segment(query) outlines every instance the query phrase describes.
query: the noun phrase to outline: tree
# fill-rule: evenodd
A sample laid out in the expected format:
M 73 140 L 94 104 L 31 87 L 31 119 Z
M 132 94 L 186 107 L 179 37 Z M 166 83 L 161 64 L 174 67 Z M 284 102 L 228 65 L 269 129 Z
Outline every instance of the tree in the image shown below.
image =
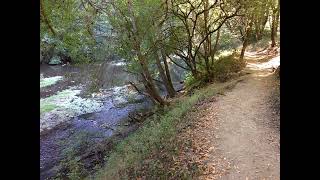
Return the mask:
M 276 43 L 277 29 L 278 29 L 280 14 L 280 0 L 272 0 L 271 5 L 272 16 L 270 17 L 272 17 L 271 32 L 271 47 L 275 47 Z
M 240 4 L 236 2 L 222 1 L 216 1 L 212 2 L 207 0 L 199 1 L 194 1 L 188 0 L 184 1 L 178 0 L 172 0 L 168 2 L 171 14 L 172 14 L 178 22 L 173 24 L 172 31 L 176 41 L 180 42 L 185 41 L 182 46 L 176 46 L 174 53 L 182 59 L 195 78 L 197 79 L 201 77 L 197 66 L 203 64 L 202 59 L 204 62 L 204 66 L 206 70 L 206 74 L 210 75 L 211 73 L 210 57 L 212 62 L 216 49 L 212 48 L 211 35 L 219 30 L 226 21 L 236 16 L 240 8 Z M 219 36 L 218 34 L 215 47 L 217 47 Z M 175 34 L 175 29 L 179 29 L 179 34 Z M 184 35 L 179 37 L 181 30 Z
M 133 0 L 121 1 L 119 0 L 110 2 L 108 11 L 114 14 L 108 16 L 110 22 L 116 33 L 118 40 L 116 43 L 119 45 L 118 52 L 127 59 L 127 63 L 140 75 L 141 82 L 142 82 L 149 97 L 156 103 L 162 106 L 168 103 L 161 97 L 155 84 L 152 76 L 154 69 L 153 65 L 155 64 L 159 72 L 164 83 L 168 85 L 168 77 L 162 67 L 159 56 L 159 52 L 157 44 L 163 37 L 158 35 L 155 29 L 159 28 L 159 22 L 161 18 L 162 6 L 161 0 L 156 1 L 148 0 L 143 2 L 139 1 L 131 1 Z
M 55 36 L 56 33 L 51 24 L 47 16 L 45 11 L 46 11 L 45 9 L 44 0 L 40 0 L 40 20 L 46 24 L 51 33 Z
M 256 40 L 261 40 L 263 34 L 265 29 L 266 24 L 268 21 L 269 16 L 270 0 L 265 0 L 267 1 L 258 1 L 256 5 L 256 8 L 253 19 L 254 19 L 253 21 L 255 33 Z
M 95 41 L 98 36 L 95 32 L 95 28 L 101 15 L 89 3 L 89 1 L 65 0 L 58 0 L 54 1 L 48 0 L 40 0 L 40 30 L 41 48 L 44 52 L 47 46 L 52 46 L 54 49 L 54 54 L 68 57 L 75 62 L 89 62 L 95 60 L 95 50 L 105 45 Z
M 239 34 L 239 37 L 242 42 L 242 48 L 240 54 L 239 60 L 243 62 L 245 51 L 246 49 L 249 44 L 249 40 L 252 35 L 253 29 L 255 24 L 256 29 L 254 30 L 258 31 L 258 39 L 261 34 L 262 29 L 264 29 L 265 19 L 262 23 L 263 28 L 258 26 L 262 25 L 260 24 L 256 21 L 262 17 L 265 18 L 265 12 L 268 8 L 268 5 L 263 5 L 265 2 L 262 0 L 251 0 L 249 1 L 241 1 L 242 6 L 241 11 L 241 15 L 231 19 L 226 23 L 230 31 L 235 32 Z

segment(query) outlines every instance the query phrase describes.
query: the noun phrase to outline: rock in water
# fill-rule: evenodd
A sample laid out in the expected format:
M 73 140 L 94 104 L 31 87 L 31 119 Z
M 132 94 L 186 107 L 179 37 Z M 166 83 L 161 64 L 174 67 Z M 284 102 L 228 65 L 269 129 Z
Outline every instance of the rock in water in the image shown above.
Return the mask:
M 61 58 L 59 56 L 55 56 L 51 58 L 49 62 L 50 65 L 57 65 L 62 63 Z

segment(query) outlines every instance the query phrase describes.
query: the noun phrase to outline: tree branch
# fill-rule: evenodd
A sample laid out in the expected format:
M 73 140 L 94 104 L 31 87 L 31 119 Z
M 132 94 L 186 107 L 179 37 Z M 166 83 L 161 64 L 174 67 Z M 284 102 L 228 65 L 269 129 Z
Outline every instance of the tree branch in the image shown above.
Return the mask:
M 45 23 L 48 27 L 51 33 L 52 33 L 55 37 L 56 33 L 49 21 L 48 17 L 46 15 L 44 7 L 43 0 L 40 0 L 40 8 L 41 16 L 43 19 Z

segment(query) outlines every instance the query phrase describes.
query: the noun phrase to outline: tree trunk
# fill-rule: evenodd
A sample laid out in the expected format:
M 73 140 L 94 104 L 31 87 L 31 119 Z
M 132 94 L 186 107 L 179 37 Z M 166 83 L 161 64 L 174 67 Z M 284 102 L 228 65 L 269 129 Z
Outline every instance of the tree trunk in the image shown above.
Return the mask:
M 248 45 L 249 38 L 251 33 L 252 27 L 252 23 L 253 23 L 250 19 L 250 22 L 245 33 L 245 35 L 242 48 L 241 51 L 241 52 L 239 60 L 242 61 L 243 61 L 244 57 L 244 54 L 246 49 Z
M 264 22 L 263 20 L 262 27 L 260 29 L 261 39 L 263 34 L 263 33 L 265 29 L 266 24 L 268 21 L 269 14 L 267 11 L 267 13 L 264 17 Z
M 264 12 L 256 17 L 255 26 L 256 26 L 255 31 L 256 29 L 256 38 L 257 40 L 261 40 L 262 38 L 263 33 L 267 22 L 268 20 L 269 14 L 269 7 L 270 6 L 266 5 L 259 11 L 263 11 L 264 9 Z M 266 10 L 267 8 L 268 10 Z
M 271 38 L 272 44 L 271 42 L 271 47 L 275 47 L 276 45 L 276 41 L 277 33 L 278 25 L 280 14 L 280 3 L 278 0 L 278 3 L 277 8 L 273 10 L 272 15 L 272 23 L 271 34 Z
M 153 78 L 152 78 L 147 66 L 147 64 L 146 64 L 143 56 L 139 55 L 138 58 L 140 62 L 141 66 L 143 70 L 142 74 L 141 72 L 143 78 L 143 82 L 144 84 L 148 94 L 157 102 L 158 102 L 160 106 L 163 106 L 167 104 L 162 98 L 159 94 L 156 88 L 154 83 L 153 82 Z
M 279 25 L 280 11 L 280 0 L 278 0 L 278 4 L 276 17 L 275 32 L 275 37 L 277 37 L 277 33 Z
M 210 68 L 208 56 L 205 51 L 205 65 L 207 73 L 210 77 L 211 73 Z
M 211 66 L 213 66 L 214 60 L 214 56 L 218 49 L 218 45 L 220 36 L 220 28 L 217 32 L 215 44 L 212 51 L 211 52 Z
M 208 26 L 208 16 L 209 12 L 208 7 L 208 0 L 204 0 L 204 31 L 204 35 L 206 38 L 204 44 L 203 42 L 204 52 L 204 57 L 207 74 L 210 76 L 211 75 L 209 59 L 210 51 L 211 42 L 210 41 L 209 36 L 206 35 L 209 33 Z
M 276 43 L 275 38 L 276 34 L 275 27 L 276 22 L 275 17 L 275 12 L 273 12 L 272 17 L 272 21 L 271 34 L 271 38 L 272 44 L 271 42 L 271 47 L 275 47 Z
M 165 102 L 159 94 L 156 88 L 148 68 L 147 62 L 145 56 L 141 53 L 140 44 L 141 44 L 139 38 L 138 34 L 137 27 L 135 20 L 134 14 L 132 8 L 132 1 L 130 0 L 128 0 L 128 9 L 131 16 L 132 17 L 130 17 L 133 30 L 133 34 L 134 48 L 135 52 L 137 53 L 138 59 L 142 69 L 141 75 L 143 79 L 143 83 L 146 89 L 148 94 L 157 102 L 158 102 L 160 106 L 166 105 L 168 103 L 166 102 Z
M 248 38 L 245 38 L 244 42 L 243 43 L 240 55 L 240 58 L 239 58 L 242 62 L 243 60 L 245 51 L 248 44 Z
M 260 26 L 259 22 L 260 23 L 257 19 L 255 22 L 255 28 L 256 36 L 256 40 L 260 40 L 262 36 L 261 35 L 261 31 Z
M 161 64 L 160 59 L 158 53 L 155 53 L 155 58 L 157 67 L 161 78 L 163 82 L 165 87 L 168 94 L 171 98 L 175 96 L 175 91 L 171 85 L 170 87 L 170 84 L 168 80 L 164 70 Z
M 174 91 L 176 95 L 176 92 L 173 85 L 169 69 L 167 60 L 166 56 L 167 57 L 165 53 L 164 54 L 163 50 L 161 50 L 162 55 L 162 59 L 164 64 L 166 76 L 169 82 L 169 84 Z
M 192 76 L 196 79 L 199 79 L 199 74 L 197 70 L 193 67 L 191 68 L 191 72 Z

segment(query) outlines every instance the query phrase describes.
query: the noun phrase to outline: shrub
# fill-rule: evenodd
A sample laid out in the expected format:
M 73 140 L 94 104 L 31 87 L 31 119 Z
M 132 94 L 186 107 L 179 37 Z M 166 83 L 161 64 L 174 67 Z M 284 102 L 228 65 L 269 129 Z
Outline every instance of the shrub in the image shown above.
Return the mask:
M 240 59 L 236 58 L 235 53 L 233 53 L 233 54 L 221 57 L 216 61 L 215 62 L 213 68 L 214 79 L 218 81 L 224 82 L 229 79 L 230 79 L 233 74 L 238 72 L 243 69 L 245 65 L 244 62 L 238 60 Z
M 196 80 L 194 76 L 190 73 L 187 73 L 186 78 L 185 76 L 185 81 L 184 82 L 186 87 L 190 87 L 198 85 L 199 81 Z

